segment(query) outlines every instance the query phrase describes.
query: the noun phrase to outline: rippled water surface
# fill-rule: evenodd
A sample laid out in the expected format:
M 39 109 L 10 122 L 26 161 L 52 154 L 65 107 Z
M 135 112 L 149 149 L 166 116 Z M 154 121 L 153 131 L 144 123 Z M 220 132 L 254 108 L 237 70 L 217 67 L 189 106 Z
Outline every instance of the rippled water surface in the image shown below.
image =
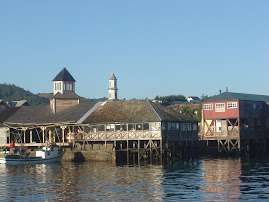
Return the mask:
M 168 164 L 158 165 L 121 165 L 117 166 L 107 162 L 85 163 L 76 164 L 72 163 L 65 163 L 42 165 L 7 166 L 0 163 L 0 200 L 4 201 L 9 200 L 32 200 L 53 201 L 57 200 L 70 201 L 70 200 L 93 201 L 97 200 L 104 201 L 172 201 L 186 200 L 193 201 L 227 201 L 252 200 L 250 201 L 262 200 L 267 201 L 269 197 L 269 162 L 268 158 L 251 159 L 231 158 L 208 158 L 186 161 L 179 161 Z

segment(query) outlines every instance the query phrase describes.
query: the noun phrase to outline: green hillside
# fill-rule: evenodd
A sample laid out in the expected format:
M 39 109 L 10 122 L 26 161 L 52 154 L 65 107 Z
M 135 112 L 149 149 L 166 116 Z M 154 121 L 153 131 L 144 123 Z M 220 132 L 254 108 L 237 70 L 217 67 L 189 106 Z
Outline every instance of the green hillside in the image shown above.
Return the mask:
M 32 105 L 45 105 L 49 104 L 49 99 L 45 98 L 46 97 L 41 97 L 23 89 L 13 84 L 14 85 L 6 84 L 0 84 L 0 99 L 5 101 L 8 102 L 13 101 L 26 100 Z
M 182 114 L 186 115 L 195 119 L 199 121 L 202 119 L 202 104 L 183 103 L 179 104 L 175 104 L 167 106 L 173 109 Z
M 14 101 L 26 100 L 32 105 L 48 105 L 50 102 L 50 98 L 54 95 L 51 93 L 44 93 L 34 94 L 29 91 L 24 90 L 24 89 L 17 86 L 13 84 L 14 85 L 6 84 L 0 84 L 0 100 L 3 100 L 7 102 Z M 90 102 L 103 101 L 107 99 L 106 97 L 97 99 L 91 99 L 80 97 L 80 102 Z

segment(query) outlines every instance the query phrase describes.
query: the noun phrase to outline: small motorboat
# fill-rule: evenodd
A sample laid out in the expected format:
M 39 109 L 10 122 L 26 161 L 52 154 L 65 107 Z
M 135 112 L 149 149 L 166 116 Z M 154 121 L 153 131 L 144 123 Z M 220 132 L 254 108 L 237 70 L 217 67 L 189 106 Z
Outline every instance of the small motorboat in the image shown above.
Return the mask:
M 0 159 L 0 163 L 5 164 L 35 164 L 50 163 L 57 162 L 61 161 L 65 152 L 64 150 L 59 150 L 57 145 L 55 143 L 53 144 L 46 144 L 48 145 L 42 147 L 41 149 L 36 151 L 36 156 L 29 156 L 29 153 L 27 153 L 27 148 L 23 147 L 18 148 L 14 147 L 15 148 L 10 148 L 10 152 L 5 152 L 5 157 L 1 158 Z

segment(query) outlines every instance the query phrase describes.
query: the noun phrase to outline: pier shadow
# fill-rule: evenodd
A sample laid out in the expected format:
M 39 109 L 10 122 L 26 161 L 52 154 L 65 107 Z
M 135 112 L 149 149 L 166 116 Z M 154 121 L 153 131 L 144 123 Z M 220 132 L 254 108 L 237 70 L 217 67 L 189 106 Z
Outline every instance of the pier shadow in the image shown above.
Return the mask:
M 85 162 L 85 158 L 83 154 L 80 152 L 74 152 L 74 160 L 73 158 L 72 162 Z

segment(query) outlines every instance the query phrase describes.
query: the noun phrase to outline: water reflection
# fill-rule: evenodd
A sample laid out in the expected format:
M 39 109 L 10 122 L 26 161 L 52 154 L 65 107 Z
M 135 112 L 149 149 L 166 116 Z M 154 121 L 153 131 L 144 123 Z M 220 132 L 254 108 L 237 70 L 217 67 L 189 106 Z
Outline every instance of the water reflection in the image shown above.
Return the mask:
M 161 186 L 162 180 L 162 166 L 157 166 L 149 165 L 144 167 L 136 166 L 126 166 L 116 167 L 109 163 L 84 163 L 80 164 L 66 163 L 62 164 L 36 165 L 9 167 L 1 165 L 2 174 L 0 195 L 3 200 L 10 200 L 14 199 L 19 200 L 31 200 L 38 197 L 38 199 L 63 200 L 109 200 L 132 200 L 136 201 L 143 200 L 161 201 L 163 195 L 163 191 Z
M 242 165 L 241 164 L 241 158 L 235 159 L 205 159 L 201 168 L 202 172 L 202 177 L 204 181 L 204 185 L 201 189 L 204 194 L 202 195 L 205 200 L 213 201 L 226 200 L 237 199 L 241 199 L 241 194 L 240 187 L 242 183 L 240 179 Z
M 256 159 L 242 159 L 238 158 L 232 159 L 207 158 L 188 161 L 180 161 L 165 165 L 126 165 L 116 166 L 111 163 L 106 162 L 86 163 L 76 164 L 70 163 L 12 166 L 7 166 L 0 163 L 0 200 L 7 201 L 27 200 L 66 201 L 74 200 L 87 201 L 102 201 L 106 200 L 111 201 L 177 201 L 181 200 L 196 201 L 237 201 L 241 199 L 246 200 L 267 199 L 269 195 L 268 189 L 269 185 L 269 162 L 268 158 L 258 160 Z

